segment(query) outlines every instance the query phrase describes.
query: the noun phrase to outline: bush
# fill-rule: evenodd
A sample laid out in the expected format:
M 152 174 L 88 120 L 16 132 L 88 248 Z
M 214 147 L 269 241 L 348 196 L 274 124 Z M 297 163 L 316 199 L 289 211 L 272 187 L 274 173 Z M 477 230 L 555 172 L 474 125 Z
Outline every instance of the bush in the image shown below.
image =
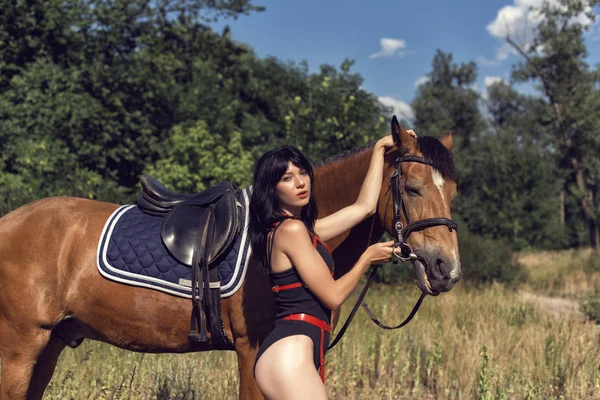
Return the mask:
M 581 305 L 581 309 L 584 314 L 591 320 L 600 325 L 600 300 L 590 297 Z
M 527 279 L 526 270 L 515 260 L 511 246 L 501 241 L 482 237 L 472 234 L 466 229 L 459 229 L 459 246 L 463 277 L 463 281 L 475 284 L 484 284 L 494 282 L 504 283 L 510 286 L 514 286 Z

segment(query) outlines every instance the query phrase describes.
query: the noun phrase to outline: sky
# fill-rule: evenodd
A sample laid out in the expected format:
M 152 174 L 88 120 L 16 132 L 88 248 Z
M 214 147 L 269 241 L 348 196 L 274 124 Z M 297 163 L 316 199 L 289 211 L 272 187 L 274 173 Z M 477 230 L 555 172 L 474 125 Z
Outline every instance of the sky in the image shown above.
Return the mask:
M 217 32 L 229 25 L 234 40 L 248 44 L 259 57 L 274 56 L 283 61 L 307 62 L 311 71 L 317 71 L 322 63 L 339 67 L 345 58 L 356 61 L 351 71 L 361 74 L 364 79 L 363 88 L 376 95 L 383 104 L 393 107 L 395 114 L 409 120 L 414 116 L 410 105 L 418 85 L 432 69 L 431 63 L 437 49 L 453 54 L 455 63 L 476 61 L 478 70 L 478 80 L 474 87 L 485 95 L 487 85 L 501 79 L 509 81 L 511 66 L 522 60 L 504 40 L 508 32 L 520 44 L 526 43 L 538 18 L 529 8 L 538 6 L 545 0 L 422 0 L 418 1 L 380 0 L 253 0 L 252 4 L 266 7 L 266 11 L 219 21 L 212 26 Z M 600 23 L 593 23 L 590 30 L 585 36 L 589 53 L 588 62 L 592 67 L 600 62 Z M 520 86 L 521 90 L 533 92 L 533 88 Z

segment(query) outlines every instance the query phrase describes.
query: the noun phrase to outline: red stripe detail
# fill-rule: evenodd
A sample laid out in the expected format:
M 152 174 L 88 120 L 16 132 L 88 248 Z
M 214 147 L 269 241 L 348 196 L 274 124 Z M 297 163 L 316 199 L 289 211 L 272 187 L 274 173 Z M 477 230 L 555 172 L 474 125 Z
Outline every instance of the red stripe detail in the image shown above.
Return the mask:
M 324 329 L 321 329 L 320 346 L 320 364 L 319 366 L 322 382 L 325 383 L 325 367 L 324 346 Z
M 331 251 L 327 244 L 320 239 L 317 235 L 311 235 L 313 239 L 313 246 L 316 248 L 317 241 L 321 243 L 331 255 Z M 333 269 L 332 267 L 331 275 L 334 276 L 334 271 L 335 265 Z
M 277 293 L 282 290 L 294 289 L 295 288 L 302 287 L 303 285 L 302 283 L 298 282 L 296 283 L 289 284 L 285 285 L 277 286 L 272 287 L 273 292 Z
M 319 238 L 317 236 L 317 240 L 325 247 L 327 251 L 331 254 L 331 251 L 328 245 L 323 241 Z
M 321 329 L 320 346 L 319 369 L 321 378 L 324 383 L 325 381 L 325 365 L 324 342 L 324 332 L 331 333 L 331 326 L 324 321 L 305 313 L 298 314 L 292 314 L 287 316 L 282 319 L 287 320 L 294 320 L 306 322 L 311 324 Z
M 331 333 L 331 327 L 324 321 L 309 314 L 301 313 L 296 314 L 291 314 L 282 318 L 285 320 L 294 320 L 303 321 L 314 325 L 321 329 L 322 329 L 328 333 Z

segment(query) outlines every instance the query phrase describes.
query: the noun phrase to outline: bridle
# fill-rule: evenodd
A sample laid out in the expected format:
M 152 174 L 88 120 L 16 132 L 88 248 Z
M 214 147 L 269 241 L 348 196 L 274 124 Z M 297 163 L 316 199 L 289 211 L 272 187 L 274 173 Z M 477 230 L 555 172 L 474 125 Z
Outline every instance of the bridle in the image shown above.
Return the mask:
M 458 225 L 451 219 L 440 217 L 425 219 L 411 222 L 402 195 L 403 187 L 401 166 L 402 162 L 416 162 L 427 165 L 433 166 L 433 161 L 417 156 L 403 156 L 395 159 L 395 168 L 391 175 L 389 190 L 393 196 L 388 196 L 384 213 L 383 223 L 385 228 L 390 197 L 393 199 L 393 207 L 394 213 L 393 222 L 398 241 L 394 246 L 393 254 L 402 262 L 423 260 L 416 254 L 407 242 L 410 233 L 421 231 L 428 228 L 438 226 L 447 226 L 450 232 L 458 229 Z M 333 348 L 339 341 L 347 329 L 360 304 L 375 324 L 384 329 L 398 329 L 409 323 L 417 312 L 427 293 L 423 292 L 407 318 L 397 326 L 389 326 L 382 323 L 377 319 L 364 301 L 367 291 L 374 279 L 380 265 L 375 264 L 365 285 L 347 319 L 334 340 L 327 349 Z M 368 244 L 372 243 L 371 238 L 375 218 L 373 218 Z M 400 211 L 405 216 L 406 227 L 401 223 Z M 396 249 L 400 250 L 398 254 Z
M 447 218 L 437 217 L 411 222 L 402 195 L 401 162 L 415 162 L 427 165 L 434 166 L 431 161 L 421 157 L 415 156 L 404 156 L 396 159 L 395 164 L 395 168 L 391 175 L 390 182 L 390 190 L 392 191 L 394 214 L 394 229 L 396 230 L 398 241 L 394 250 L 394 255 L 403 262 L 411 260 L 418 260 L 419 258 L 413 251 L 411 247 L 406 241 L 411 233 L 421 231 L 428 228 L 442 225 L 447 226 L 450 232 L 458 229 L 457 223 Z M 400 218 L 400 210 L 403 213 L 406 221 L 406 228 L 403 232 L 403 225 Z M 387 201 L 383 221 L 385 227 L 390 195 Z M 396 253 L 395 248 L 400 248 L 400 254 Z

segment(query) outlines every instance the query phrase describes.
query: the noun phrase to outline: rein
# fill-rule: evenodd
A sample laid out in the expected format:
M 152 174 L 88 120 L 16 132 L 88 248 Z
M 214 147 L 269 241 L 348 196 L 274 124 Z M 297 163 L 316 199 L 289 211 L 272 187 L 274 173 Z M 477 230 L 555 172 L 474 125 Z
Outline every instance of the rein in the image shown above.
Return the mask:
M 415 254 L 412 248 L 406 241 L 411 233 L 423 230 L 431 227 L 443 225 L 448 227 L 450 232 L 458 229 L 457 223 L 447 218 L 432 218 L 411 222 L 402 197 L 401 162 L 417 162 L 423 164 L 433 166 L 432 161 L 416 156 L 404 156 L 396 159 L 395 164 L 395 168 L 391 175 L 389 189 L 392 193 L 394 214 L 394 227 L 396 231 L 398 240 L 394 247 L 393 254 L 402 262 L 422 260 L 422 258 Z M 341 339 L 355 315 L 360 305 L 364 308 L 368 315 L 375 324 L 381 328 L 390 330 L 402 328 L 409 323 L 416 314 L 424 299 L 427 294 L 423 292 L 417 301 L 411 312 L 405 320 L 396 326 L 385 325 L 377 319 L 369 308 L 364 299 L 369 288 L 374 280 L 377 271 L 380 265 L 374 263 L 371 273 L 352 310 L 333 342 L 329 345 L 328 350 L 333 348 Z M 390 197 L 388 195 L 383 221 L 385 229 L 385 226 Z M 407 225 L 405 230 L 400 218 L 400 210 L 404 215 Z M 368 240 L 368 246 L 370 243 L 375 219 L 374 215 Z M 396 253 L 396 248 L 400 248 L 400 253 Z

